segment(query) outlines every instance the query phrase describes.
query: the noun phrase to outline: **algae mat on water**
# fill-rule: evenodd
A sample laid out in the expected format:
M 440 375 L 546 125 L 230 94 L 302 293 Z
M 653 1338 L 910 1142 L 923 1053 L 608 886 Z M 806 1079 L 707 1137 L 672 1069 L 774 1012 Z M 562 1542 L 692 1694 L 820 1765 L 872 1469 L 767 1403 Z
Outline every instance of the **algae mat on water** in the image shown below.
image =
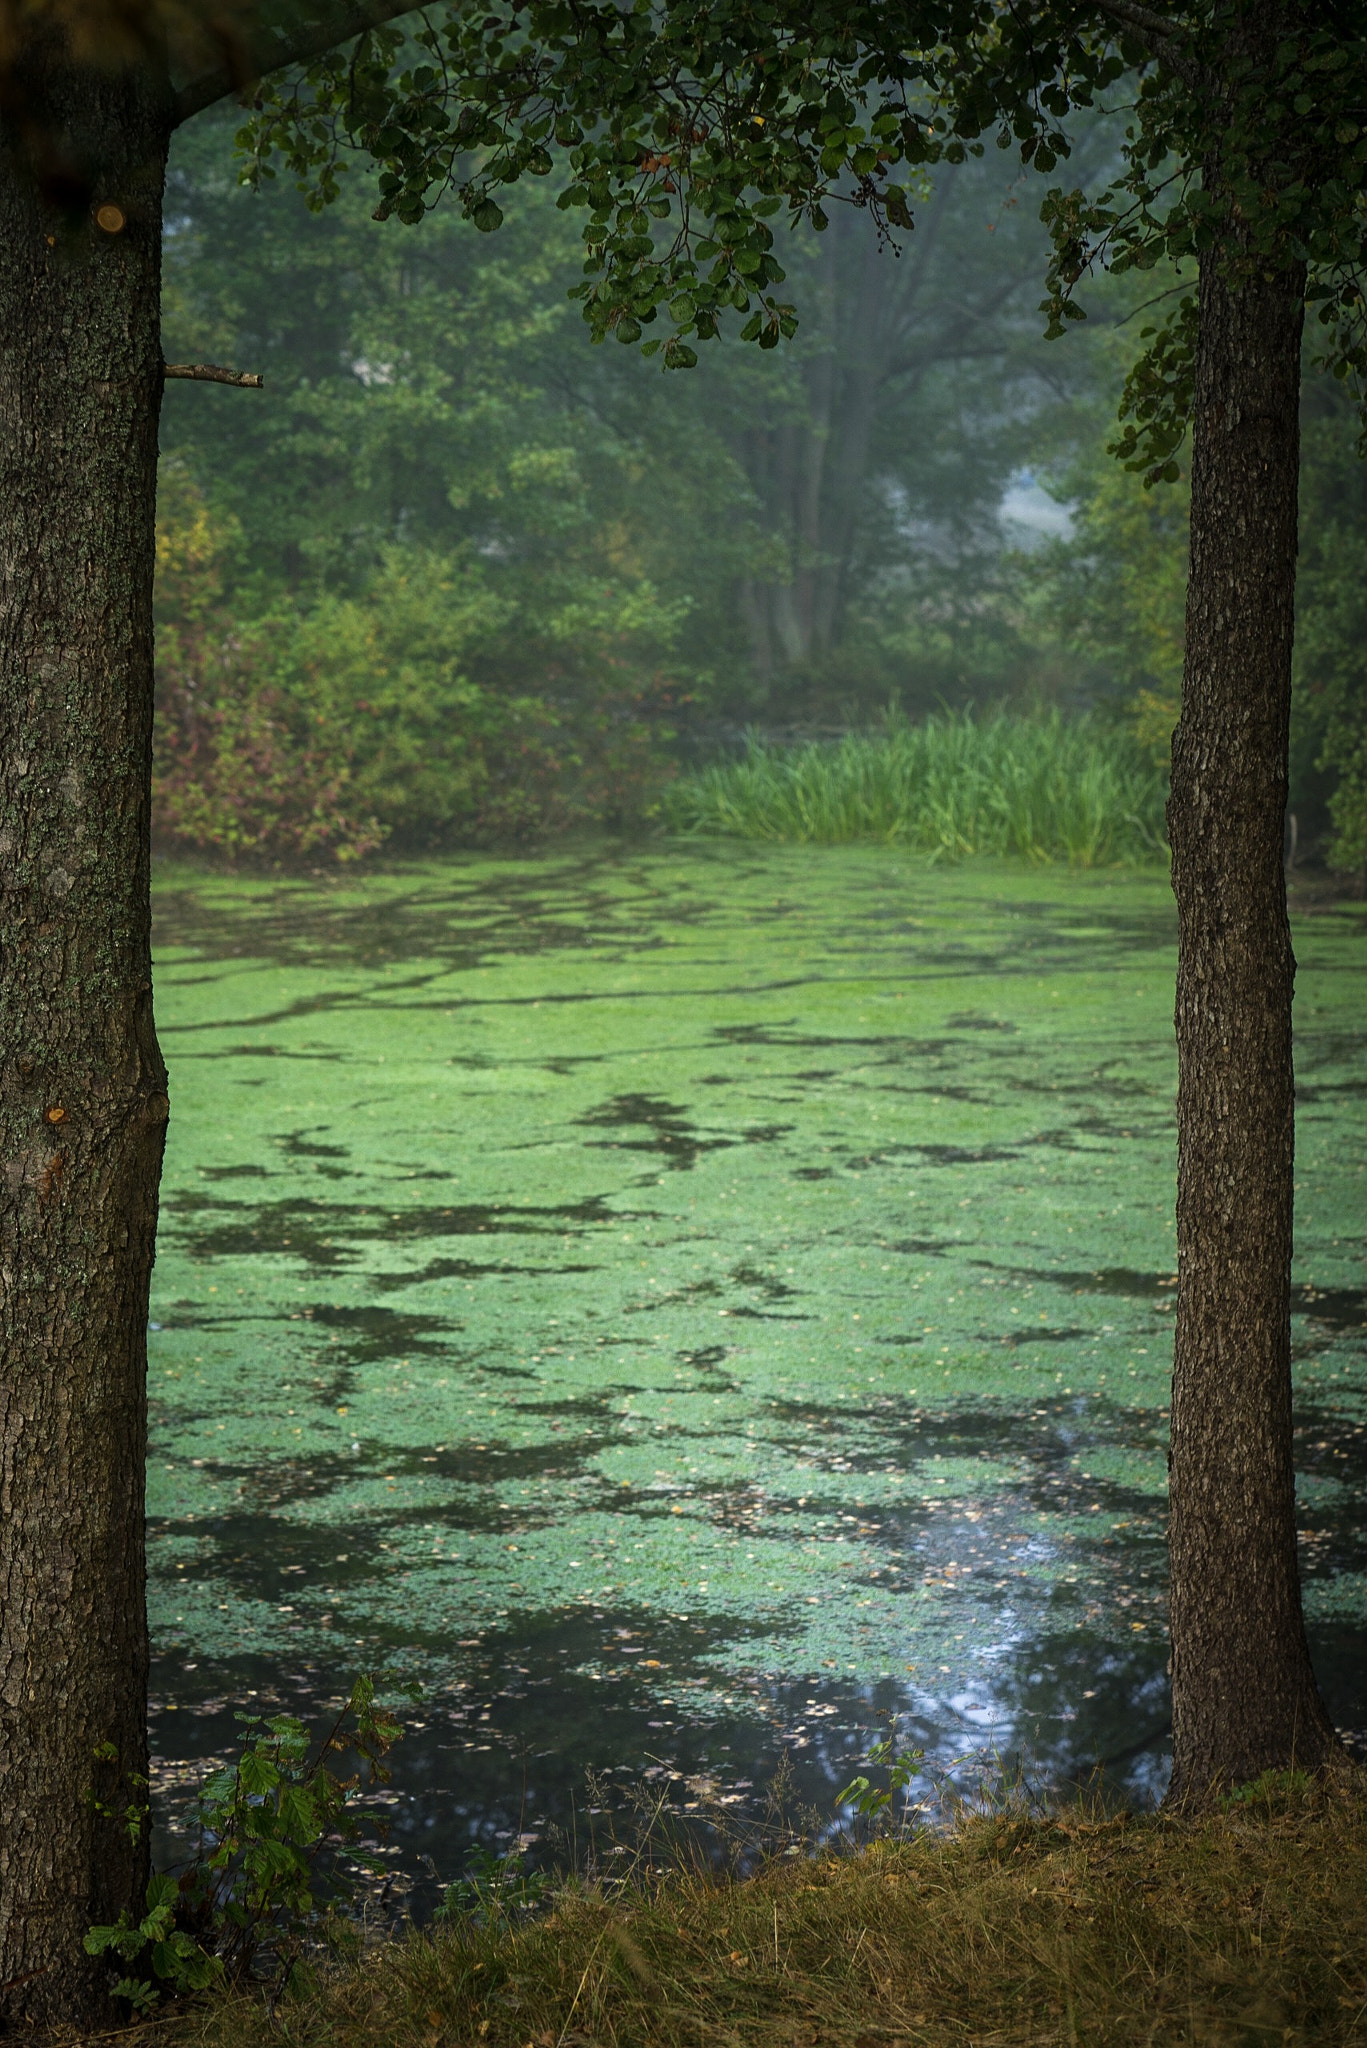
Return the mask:
M 877 1710 L 902 1710 L 931 1749 L 1020 1742 L 1055 1769 L 1103 1758 L 1141 1790 L 1159 1783 L 1165 1717 L 1162 1519 L 1173 1284 L 1173 912 L 1163 877 L 970 866 L 945 872 L 888 851 L 709 846 L 445 861 L 339 880 L 244 880 L 166 869 L 157 888 L 157 1001 L 174 1102 L 152 1315 L 152 1603 L 162 1757 L 222 1741 L 222 1702 L 290 1675 L 325 1695 L 360 1667 L 399 1661 L 432 1688 L 414 1810 L 444 1833 L 509 1827 L 529 1757 L 535 1822 L 584 1766 L 754 1773 L 785 1748 L 816 1788 L 847 1765 Z M 1300 916 L 1297 1370 L 1308 1603 L 1324 1680 L 1343 1719 L 1362 1676 L 1367 1593 L 1359 1536 L 1367 1408 L 1362 1332 L 1364 928 L 1360 906 L 1326 903 Z

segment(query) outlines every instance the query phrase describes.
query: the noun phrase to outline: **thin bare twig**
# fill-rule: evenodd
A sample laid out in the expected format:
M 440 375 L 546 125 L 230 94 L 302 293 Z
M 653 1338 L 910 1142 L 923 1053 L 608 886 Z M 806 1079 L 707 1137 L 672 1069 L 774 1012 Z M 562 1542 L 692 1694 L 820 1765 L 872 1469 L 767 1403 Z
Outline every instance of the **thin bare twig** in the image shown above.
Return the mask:
M 97 2033 L 82 2032 L 79 2036 L 68 2036 L 64 2040 L 54 2037 L 49 2040 L 49 2048 L 89 2048 L 89 2044 L 139 2037 L 155 2028 L 167 2026 L 179 2021 L 183 2023 L 185 2016 L 182 2008 L 151 2017 L 140 2017 L 123 2026 Z
M 241 372 L 222 366 L 206 364 L 166 364 L 162 367 L 164 378 L 214 382 L 240 388 L 264 389 L 264 377 L 261 373 Z

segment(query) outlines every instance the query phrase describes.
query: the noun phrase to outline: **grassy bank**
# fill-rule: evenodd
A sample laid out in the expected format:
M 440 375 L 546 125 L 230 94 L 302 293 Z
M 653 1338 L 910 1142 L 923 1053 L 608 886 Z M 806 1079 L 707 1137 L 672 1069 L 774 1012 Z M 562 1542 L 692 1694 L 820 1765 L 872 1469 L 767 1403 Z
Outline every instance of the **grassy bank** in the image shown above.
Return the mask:
M 1359 1791 L 1317 1789 L 1256 1802 L 1209 1821 L 991 1818 L 841 1858 L 786 1860 L 744 1883 L 674 1877 L 611 1896 L 587 1887 L 561 1893 L 550 1912 L 522 1926 L 466 1920 L 439 1935 L 381 1941 L 312 1996 L 282 2004 L 271 2029 L 257 2000 L 220 2001 L 147 2037 L 186 2048 L 241 2048 L 270 2039 L 309 2048 L 442 2048 L 487 2043 L 489 2048 L 704 2048 L 705 2043 L 788 2048 L 827 2043 L 873 2048 L 894 2044 L 1344 2043 L 1367 2037 L 1367 1809 Z
M 744 758 L 711 765 L 680 778 L 667 792 L 664 815 L 672 829 L 685 833 L 830 844 L 869 839 L 908 846 L 942 859 L 987 852 L 1092 866 L 1164 857 L 1164 778 L 1145 753 L 1123 733 L 1104 728 L 1089 718 L 1023 717 L 1001 712 L 980 721 L 968 714 L 935 717 L 919 726 L 892 721 L 883 731 L 783 750 L 752 743 Z

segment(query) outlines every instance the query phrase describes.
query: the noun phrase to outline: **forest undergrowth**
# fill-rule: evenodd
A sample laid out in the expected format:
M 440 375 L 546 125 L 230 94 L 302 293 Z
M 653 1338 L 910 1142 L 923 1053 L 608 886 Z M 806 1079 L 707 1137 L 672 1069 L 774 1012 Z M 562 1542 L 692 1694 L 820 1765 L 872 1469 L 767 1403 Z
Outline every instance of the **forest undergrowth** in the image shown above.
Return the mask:
M 1045 1812 L 1017 1790 L 935 1827 L 897 1827 L 860 1845 L 773 1854 L 748 1875 L 668 1853 L 648 1827 L 615 1877 L 591 1874 L 533 1889 L 492 1883 L 461 1886 L 444 1921 L 432 1930 L 372 1930 L 269 2009 L 258 1989 L 218 1994 L 123 2038 L 172 2048 L 244 2048 L 271 2041 L 303 2048 L 639 2048 L 933 2044 L 1336 2043 L 1360 2042 L 1367 2027 L 1367 1803 L 1360 1778 L 1317 1781 L 1287 1773 L 1248 1788 L 1202 1818 L 1117 1813 L 1087 1800 Z
M 1000 710 L 983 718 L 948 712 L 914 725 L 891 715 L 881 730 L 784 749 L 752 741 L 743 757 L 710 765 L 679 779 L 664 794 L 664 816 L 674 830 L 692 834 L 829 844 L 868 839 L 906 846 L 940 859 L 987 853 L 1090 867 L 1167 858 L 1164 828 L 1165 775 L 1142 746 L 1125 731 L 1086 716 L 1067 718 L 1056 710 L 1032 718 Z

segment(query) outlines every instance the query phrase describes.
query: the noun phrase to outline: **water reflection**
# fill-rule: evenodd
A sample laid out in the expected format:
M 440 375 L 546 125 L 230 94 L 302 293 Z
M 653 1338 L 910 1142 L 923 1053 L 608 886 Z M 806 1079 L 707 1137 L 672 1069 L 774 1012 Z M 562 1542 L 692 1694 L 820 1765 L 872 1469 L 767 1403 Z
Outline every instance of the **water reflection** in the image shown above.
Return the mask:
M 1160 1796 L 1166 1778 L 1166 1690 L 1160 1645 L 1120 1646 L 1072 1630 L 1023 1642 L 975 1683 L 937 1690 L 936 1678 L 861 1686 L 831 1675 L 797 1682 L 757 1681 L 699 1721 L 629 1667 L 652 1660 L 685 1669 L 701 1648 L 703 1633 L 604 1611 L 586 1620 L 519 1633 L 516 1644 L 485 1646 L 478 1671 L 457 1694 L 399 1709 L 408 1731 L 393 1755 L 394 1779 L 381 1804 L 391 1827 L 388 1850 L 408 1875 L 451 1881 L 478 1845 L 502 1851 L 518 1839 L 561 1865 L 615 1788 L 625 1819 L 640 1788 L 652 1785 L 674 1815 L 705 1827 L 723 1812 L 733 1839 L 762 1838 L 777 1781 L 789 1825 L 806 1836 L 847 1824 L 836 1795 L 894 1722 L 901 1745 L 925 1750 L 926 1775 L 911 1789 L 915 1800 L 1018 1778 L 1041 1788 L 1073 1778 L 1143 1803 Z M 230 1671 L 158 1672 L 159 1809 L 169 1817 L 192 1774 L 183 1760 L 233 1751 L 235 1707 L 296 1712 L 322 1724 L 341 1696 L 327 1691 L 327 1674 L 311 1666 L 282 1670 L 270 1660 L 244 1660 Z M 420 1884 L 429 1909 L 437 1886 Z

